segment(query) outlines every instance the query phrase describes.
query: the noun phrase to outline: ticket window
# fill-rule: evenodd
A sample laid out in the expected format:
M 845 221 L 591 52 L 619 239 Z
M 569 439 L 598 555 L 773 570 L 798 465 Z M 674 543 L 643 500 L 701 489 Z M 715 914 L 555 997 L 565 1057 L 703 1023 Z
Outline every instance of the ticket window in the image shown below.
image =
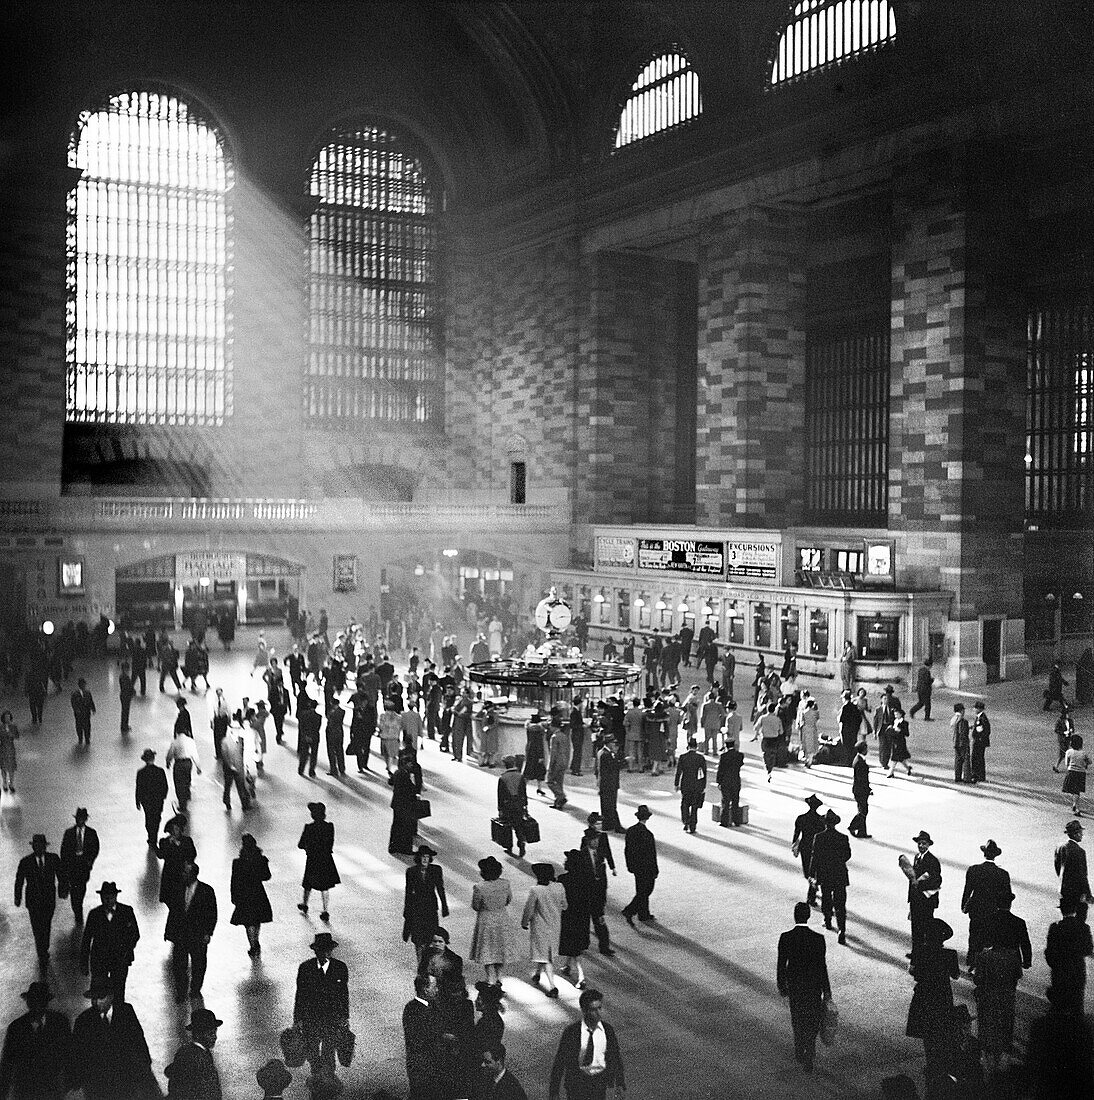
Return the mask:
M 581 586 L 579 592 L 579 609 L 580 613 L 587 623 L 591 621 L 592 591 L 590 586 Z
M 784 649 L 788 646 L 799 647 L 799 635 L 800 613 L 797 608 L 784 608 L 780 616 L 781 644 Z
M 702 610 L 704 615 L 704 624 L 710 627 L 716 639 L 721 638 L 722 602 L 717 596 L 705 599 Z
M 691 629 L 693 633 L 697 633 L 695 614 L 689 610 L 682 613 L 682 620 L 681 627 Z
M 673 612 L 671 604 L 664 598 L 658 600 L 655 608 L 657 628 L 660 631 L 666 631 L 671 632 L 673 625 Z
M 594 620 L 597 625 L 606 625 L 610 623 L 611 609 L 608 599 L 604 596 L 603 592 L 600 592 L 593 598 Z
M 647 631 L 651 629 L 652 619 L 652 610 L 649 600 L 645 597 L 641 597 L 641 605 L 638 609 L 638 629 Z
M 616 590 L 617 617 L 617 624 L 620 629 L 625 631 L 631 629 L 631 599 L 629 590 Z
M 757 648 L 771 649 L 771 605 L 766 603 L 758 603 L 753 606 L 753 643 Z
M 814 608 L 810 611 L 809 622 L 809 651 L 813 656 L 826 657 L 829 651 L 829 613 Z
M 858 655 L 860 659 L 871 661 L 894 661 L 898 660 L 899 622 L 898 617 L 875 616 L 877 617 L 858 617 L 857 624 Z
M 729 643 L 733 645 L 745 645 L 745 611 L 734 601 L 726 601 L 725 613 L 727 638 Z

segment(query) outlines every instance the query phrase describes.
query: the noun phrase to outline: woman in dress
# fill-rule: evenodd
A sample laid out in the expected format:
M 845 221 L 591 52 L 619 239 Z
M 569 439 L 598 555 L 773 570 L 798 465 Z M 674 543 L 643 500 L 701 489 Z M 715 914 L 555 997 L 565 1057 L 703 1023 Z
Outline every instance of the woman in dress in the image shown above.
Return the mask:
M 429 946 L 439 926 L 439 917 L 448 917 L 449 913 L 444 884 L 442 868 L 433 862 L 438 853 L 427 845 L 421 844 L 414 853 L 414 864 L 406 869 L 403 917 L 403 941 L 413 943 L 419 962 L 425 948 Z
M 320 890 L 323 907 L 319 920 L 329 924 L 329 890 L 341 882 L 333 857 L 333 850 L 335 833 L 333 824 L 327 821 L 325 804 L 321 802 L 308 803 L 308 808 L 313 820 L 304 826 L 297 848 L 306 852 L 306 863 L 302 883 L 303 897 L 297 908 L 302 914 L 307 914 L 311 890 Z
M 546 769 L 544 739 L 546 729 L 542 721 L 542 713 L 537 708 L 526 722 L 526 750 L 523 774 L 526 779 L 536 782 L 536 793 L 542 797 L 543 793 L 542 783 L 547 774 Z
M 818 732 L 819 712 L 815 699 L 809 697 L 797 721 L 802 748 L 802 759 L 806 766 L 811 766 L 812 760 L 819 748 L 819 736 Z
M 183 879 L 183 868 L 186 863 L 196 861 L 197 855 L 193 839 L 184 833 L 188 820 L 184 814 L 177 814 L 166 822 L 166 835 L 159 841 L 158 854 L 163 861 L 159 894 L 160 902 L 170 907 Z
M 951 980 L 960 977 L 958 953 L 943 946 L 953 935 L 953 929 L 942 919 L 932 918 L 922 943 L 914 945 L 910 967 L 915 984 L 907 1020 L 906 1036 L 922 1039 L 925 1056 L 925 1073 L 928 1095 L 932 1095 L 947 1067 L 947 1053 L 951 1039 L 951 1020 L 954 1005 Z
M 492 700 L 484 700 L 479 717 L 480 729 L 480 760 L 481 766 L 491 768 L 496 767 L 498 762 L 499 742 L 498 717 Z
M 269 659 L 269 653 L 266 642 L 264 632 L 260 632 L 257 643 L 256 651 L 253 658 L 252 677 L 257 669 L 264 673 L 268 667 Z
M 1064 756 L 1065 774 L 1063 792 L 1072 796 L 1072 805 L 1071 812 L 1076 816 L 1081 816 L 1080 803 L 1081 796 L 1086 790 L 1087 772 L 1091 766 L 1091 758 L 1084 750 L 1083 737 L 1074 734 L 1070 739 L 1070 746 Z
M 509 918 L 506 910 L 513 897 L 509 881 L 502 877 L 502 865 L 492 855 L 480 860 L 478 864 L 483 881 L 473 886 L 472 907 L 476 914 L 476 921 L 472 937 L 470 959 L 484 966 L 487 983 L 500 985 L 500 973 L 508 957 Z
M 567 907 L 565 887 L 556 880 L 554 866 L 550 863 L 536 863 L 531 867 L 538 883 L 532 887 L 525 905 L 521 921 L 522 927 L 530 932 L 530 959 L 537 967 L 537 972 L 529 978 L 533 984 L 538 984 L 541 976 L 546 976 L 548 998 L 558 998 L 558 992 L 554 980 L 554 962 L 557 957 L 563 914 Z
M 579 990 L 586 987 L 580 958 L 590 945 L 590 925 L 593 903 L 594 882 L 586 861 L 579 850 L 567 851 L 564 858 L 564 873 L 557 881 L 563 886 L 565 906 L 561 914 L 558 953 L 563 964 L 559 972 L 571 978 Z
M 891 730 L 892 746 L 889 768 L 887 774 L 889 778 L 894 777 L 896 764 L 900 764 L 905 768 L 906 774 L 911 775 L 913 770 L 910 762 L 910 753 L 907 743 L 909 731 L 909 721 L 902 710 L 896 709 L 894 724 Z
M 261 924 L 272 922 L 272 910 L 264 884 L 271 876 L 268 861 L 251 833 L 241 836 L 241 845 L 238 857 L 233 861 L 231 879 L 231 898 L 234 908 L 230 923 L 245 928 L 249 946 L 248 955 L 253 958 L 261 953 L 259 934 Z
M 17 756 L 15 742 L 20 737 L 20 733 L 14 721 L 11 710 L 5 710 L 0 716 L 0 775 L 4 792 L 15 792 L 14 777 L 17 765 Z
M 389 838 L 388 854 L 411 855 L 414 851 L 414 842 L 419 820 L 417 810 L 422 783 L 420 770 L 417 766 L 413 753 L 404 749 L 398 753 L 396 770 L 391 779 L 392 789 L 391 806 L 393 815 Z
M 667 753 L 667 723 L 665 703 L 659 699 L 655 703 L 645 708 L 643 719 L 643 732 L 645 737 L 652 766 L 651 776 L 658 776 L 662 774 Z

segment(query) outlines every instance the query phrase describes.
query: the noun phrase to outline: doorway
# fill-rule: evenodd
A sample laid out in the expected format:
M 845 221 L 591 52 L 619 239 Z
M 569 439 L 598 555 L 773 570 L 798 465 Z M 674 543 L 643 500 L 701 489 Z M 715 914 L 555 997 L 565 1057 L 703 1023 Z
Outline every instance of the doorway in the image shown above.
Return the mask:
M 1001 635 L 1002 619 L 985 619 L 982 623 L 982 658 L 986 667 L 986 676 L 988 684 L 1001 681 Z

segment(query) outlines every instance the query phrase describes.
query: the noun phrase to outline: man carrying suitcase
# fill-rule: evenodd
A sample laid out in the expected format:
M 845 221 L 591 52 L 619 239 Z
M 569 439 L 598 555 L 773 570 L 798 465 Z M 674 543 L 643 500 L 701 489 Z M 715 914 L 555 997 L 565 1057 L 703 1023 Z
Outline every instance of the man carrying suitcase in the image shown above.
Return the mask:
M 504 773 L 499 777 L 497 790 L 498 816 L 492 822 L 492 838 L 509 853 L 511 853 L 514 835 L 518 846 L 518 857 L 523 858 L 526 848 L 525 820 L 527 816 L 527 795 L 524 776 L 516 766 L 516 758 L 507 755 L 503 760 Z

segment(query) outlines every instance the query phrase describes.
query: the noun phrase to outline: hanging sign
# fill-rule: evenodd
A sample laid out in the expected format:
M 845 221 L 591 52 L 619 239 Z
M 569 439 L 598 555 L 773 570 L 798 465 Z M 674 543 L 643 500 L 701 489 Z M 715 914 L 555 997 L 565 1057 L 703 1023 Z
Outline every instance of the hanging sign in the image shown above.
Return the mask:
M 176 556 L 175 580 L 178 585 L 195 585 L 205 578 L 212 582 L 219 581 L 244 581 L 246 577 L 246 554 L 221 551 L 195 551 Z

